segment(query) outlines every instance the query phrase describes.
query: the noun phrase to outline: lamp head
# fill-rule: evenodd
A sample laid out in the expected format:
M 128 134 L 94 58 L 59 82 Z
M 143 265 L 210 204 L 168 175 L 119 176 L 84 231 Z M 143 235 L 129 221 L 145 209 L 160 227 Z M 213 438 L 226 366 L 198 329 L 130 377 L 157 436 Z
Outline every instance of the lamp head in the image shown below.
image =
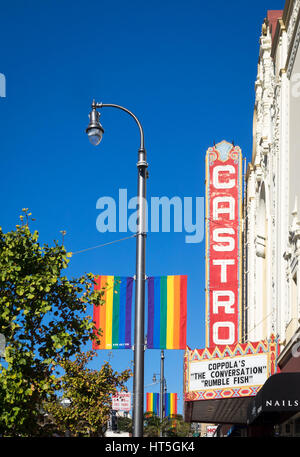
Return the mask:
M 99 120 L 100 118 L 100 114 L 96 109 L 95 103 L 93 101 L 92 109 L 89 115 L 90 122 L 89 123 L 88 127 L 86 128 L 86 132 L 88 136 L 91 143 L 92 144 L 96 146 L 101 142 L 104 131 L 104 130 Z

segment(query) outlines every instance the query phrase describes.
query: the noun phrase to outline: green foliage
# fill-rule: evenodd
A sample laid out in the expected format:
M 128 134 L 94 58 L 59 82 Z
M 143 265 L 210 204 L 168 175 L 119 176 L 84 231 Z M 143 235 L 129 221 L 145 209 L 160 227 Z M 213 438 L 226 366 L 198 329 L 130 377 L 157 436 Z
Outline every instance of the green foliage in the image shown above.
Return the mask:
M 149 412 L 144 415 L 144 437 L 158 437 L 162 436 L 167 437 L 185 437 L 189 436 L 190 430 L 190 424 L 184 422 L 182 415 L 172 415 L 171 417 L 167 417 L 162 420 L 154 414 Z
M 56 242 L 52 247 L 46 244 L 41 246 L 38 241 L 39 235 L 37 231 L 31 232 L 28 224 L 30 213 L 25 208 L 21 217 L 21 224 L 16 226 L 16 229 L 4 234 L 0 227 L 0 332 L 5 336 L 6 342 L 5 363 L 0 364 L 0 435 L 5 436 L 35 436 L 43 433 L 42 420 L 43 415 L 42 406 L 44 402 L 54 398 L 57 387 L 57 381 L 54 371 L 58 365 L 80 351 L 80 347 L 92 339 L 99 339 L 100 332 L 96 332 L 92 318 L 87 315 L 87 306 L 94 304 L 99 305 L 103 303 L 102 296 L 103 292 L 95 292 L 93 274 L 87 274 L 77 279 L 68 280 L 62 273 L 69 263 L 70 253 L 66 252 L 65 248 Z
M 56 433 L 63 435 L 68 432 L 73 436 L 103 436 L 110 416 L 112 406 L 110 397 L 120 389 L 126 391 L 125 384 L 131 375 L 131 370 L 126 370 L 121 373 L 114 372 L 108 362 L 103 365 L 99 371 L 88 369 L 86 366 L 88 361 L 96 355 L 92 350 L 90 352 L 77 355 L 74 361 L 67 360 L 60 362 L 65 374 L 59 379 L 60 386 L 63 391 L 63 398 L 69 401 L 69 406 L 65 407 L 59 400 L 49 402 L 44 406 L 45 410 L 49 413 L 55 426 Z
M 121 432 L 126 432 L 130 434 L 134 433 L 133 432 L 133 423 L 131 418 L 127 417 L 118 417 L 117 420 L 118 430 Z
M 168 424 L 167 424 L 165 432 L 165 436 L 172 437 L 172 436 L 177 437 L 188 437 L 191 431 L 191 424 L 189 423 L 184 422 L 182 415 L 172 415 L 168 420 Z
M 144 436 L 147 437 L 159 437 L 164 431 L 166 420 L 161 421 L 159 417 L 152 413 L 145 413 L 144 416 Z

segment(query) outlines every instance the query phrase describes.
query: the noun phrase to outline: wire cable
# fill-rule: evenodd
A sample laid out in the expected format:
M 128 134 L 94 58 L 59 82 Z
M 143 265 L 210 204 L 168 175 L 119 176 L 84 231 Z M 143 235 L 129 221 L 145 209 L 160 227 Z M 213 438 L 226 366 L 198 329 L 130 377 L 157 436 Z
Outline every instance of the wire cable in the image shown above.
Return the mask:
M 131 236 L 116 240 L 106 243 L 92 247 L 81 250 L 80 251 L 72 252 L 70 253 L 73 255 L 85 252 L 92 250 L 109 245 L 124 241 L 135 237 L 138 235 L 136 234 L 132 235 Z

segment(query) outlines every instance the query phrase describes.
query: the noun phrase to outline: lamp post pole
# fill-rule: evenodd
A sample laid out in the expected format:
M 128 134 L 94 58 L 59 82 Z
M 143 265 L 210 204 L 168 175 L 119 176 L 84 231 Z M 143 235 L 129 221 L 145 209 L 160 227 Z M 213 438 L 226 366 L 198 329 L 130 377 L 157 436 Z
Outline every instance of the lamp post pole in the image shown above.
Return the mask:
M 129 110 L 119 105 L 98 103 L 93 100 L 90 116 L 90 122 L 86 131 L 90 139 L 91 143 L 96 145 L 100 143 L 104 131 L 99 121 L 100 113 L 96 110 L 105 107 L 112 107 L 124 111 L 132 117 L 138 126 L 140 134 L 140 146 L 138 152 L 138 160 L 137 164 L 138 172 L 138 187 L 137 191 L 138 203 L 138 220 L 136 238 L 136 273 L 135 304 L 134 352 L 133 403 L 133 437 L 143 437 L 144 393 L 144 332 L 145 310 L 145 283 L 146 279 L 145 264 L 146 238 L 146 192 L 147 166 L 148 168 L 144 139 L 144 134 L 142 126 L 137 117 Z
M 161 357 L 160 376 L 160 417 L 161 421 L 163 421 L 164 415 L 164 387 L 165 383 L 164 374 L 164 358 L 165 360 L 164 352 L 165 351 L 161 350 Z

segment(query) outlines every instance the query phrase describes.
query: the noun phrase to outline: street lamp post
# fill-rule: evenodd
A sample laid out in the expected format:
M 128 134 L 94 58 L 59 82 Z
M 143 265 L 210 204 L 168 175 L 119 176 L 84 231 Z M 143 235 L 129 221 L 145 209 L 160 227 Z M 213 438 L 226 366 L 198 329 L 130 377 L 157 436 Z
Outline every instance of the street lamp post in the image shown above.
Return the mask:
M 161 350 L 161 355 L 160 372 L 159 377 L 160 375 L 160 381 L 159 379 L 160 387 L 160 399 L 159 406 L 160 416 L 160 420 L 162 421 L 165 415 L 165 408 L 164 395 L 166 392 L 166 381 L 164 375 L 164 358 L 165 360 L 164 352 L 165 351 Z M 155 383 L 157 382 L 156 377 L 156 373 L 154 373 L 153 376 L 153 382 Z
M 161 350 L 161 358 L 160 377 L 160 415 L 161 421 L 163 420 L 164 416 L 165 403 L 164 400 L 164 389 L 165 385 L 164 370 L 164 352 L 165 351 Z
M 116 108 L 124 111 L 132 117 L 138 126 L 140 134 L 140 147 L 138 151 L 138 161 L 137 165 L 138 171 L 138 221 L 136 237 L 136 273 L 135 304 L 134 352 L 134 364 L 133 391 L 134 395 L 133 404 L 133 437 L 143 437 L 143 417 L 144 395 L 144 331 L 145 309 L 145 282 L 146 278 L 145 265 L 146 231 L 146 181 L 147 177 L 146 172 L 148 167 L 144 142 L 144 134 L 142 126 L 137 117 L 130 110 L 118 105 L 92 102 L 92 110 L 89 115 L 90 121 L 86 131 L 92 144 L 97 146 L 101 141 L 104 131 L 100 123 L 100 113 L 96 110 L 106 107 Z

